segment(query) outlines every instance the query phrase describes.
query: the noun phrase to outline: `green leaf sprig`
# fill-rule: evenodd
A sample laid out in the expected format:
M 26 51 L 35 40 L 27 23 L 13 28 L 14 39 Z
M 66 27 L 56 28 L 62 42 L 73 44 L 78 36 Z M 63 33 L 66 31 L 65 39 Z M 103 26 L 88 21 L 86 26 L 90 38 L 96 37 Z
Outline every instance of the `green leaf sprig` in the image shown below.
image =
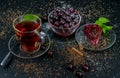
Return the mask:
M 112 26 L 109 26 L 105 24 L 109 22 L 110 22 L 107 18 L 101 17 L 99 19 L 95 21 L 95 24 L 99 25 L 102 29 L 103 34 L 107 34 L 108 31 L 112 30 Z
M 26 14 L 23 16 L 23 21 L 26 21 L 26 20 L 32 20 L 32 21 L 36 21 L 38 19 L 37 17 L 39 17 L 42 18 L 43 16 L 41 14 Z M 36 17 L 36 16 L 38 16 Z

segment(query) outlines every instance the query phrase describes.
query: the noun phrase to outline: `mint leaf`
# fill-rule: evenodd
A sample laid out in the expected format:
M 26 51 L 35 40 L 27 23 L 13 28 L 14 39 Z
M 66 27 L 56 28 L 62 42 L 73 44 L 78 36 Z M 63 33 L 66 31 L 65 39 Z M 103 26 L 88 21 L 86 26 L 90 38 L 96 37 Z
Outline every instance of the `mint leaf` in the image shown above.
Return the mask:
M 32 20 L 33 21 L 38 19 L 35 15 L 31 14 L 27 14 L 23 16 L 23 21 L 30 20 Z
M 103 28 L 103 33 L 107 33 L 105 32 L 112 30 L 112 26 L 109 26 L 103 25 L 102 30 Z
M 94 23 L 100 26 L 101 27 L 102 27 L 102 23 L 98 20 Z
M 96 20 L 95 24 L 96 24 L 102 27 L 103 24 L 106 23 L 110 22 L 107 18 L 101 17 L 97 20 Z
M 40 14 L 33 14 L 41 18 L 44 17 Z
M 23 16 L 23 21 L 29 20 L 33 21 L 35 21 L 39 18 L 36 17 L 40 17 L 41 19 L 42 15 L 40 14 L 27 14 Z
M 107 18 L 101 17 L 97 20 L 101 23 L 106 23 L 110 22 Z
M 106 32 L 112 30 L 112 26 L 107 26 L 106 23 L 110 22 L 107 18 L 101 17 L 99 19 L 95 21 L 95 24 L 99 25 L 102 29 L 103 34 L 104 34 L 108 33 Z
M 104 30 L 103 28 L 102 30 L 105 35 L 106 31 L 105 28 Z

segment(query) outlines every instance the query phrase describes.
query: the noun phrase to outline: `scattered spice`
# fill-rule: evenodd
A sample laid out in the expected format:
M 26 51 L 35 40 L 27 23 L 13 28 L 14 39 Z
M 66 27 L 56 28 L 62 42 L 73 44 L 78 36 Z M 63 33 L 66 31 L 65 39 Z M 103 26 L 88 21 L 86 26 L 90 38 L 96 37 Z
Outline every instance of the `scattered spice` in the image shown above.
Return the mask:
M 7 27 L 0 27 L 0 39 L 5 39 L 7 30 Z
M 97 45 L 93 46 L 89 40 L 86 40 L 86 41 L 83 45 L 88 48 L 92 50 L 98 50 L 102 49 L 106 47 L 106 45 L 109 45 L 110 41 L 110 39 L 106 37 L 102 37 L 99 41 Z
M 79 51 L 78 49 L 74 47 L 69 45 L 67 47 L 68 52 L 69 50 L 70 56 L 69 57 L 72 62 L 73 60 L 74 66 L 76 66 L 77 67 L 81 65 L 82 63 L 82 65 L 85 64 L 85 60 L 83 56 L 85 55 L 83 48 L 81 44 L 80 44 L 76 46 L 79 46 Z
M 32 78 L 35 77 L 37 78 L 41 78 L 41 74 L 44 73 L 42 71 L 43 69 L 39 67 L 39 64 L 31 61 L 31 62 L 26 63 L 18 61 L 19 60 L 14 60 L 14 67 L 17 69 L 18 73 L 17 71 L 14 75 L 16 78 L 18 74 L 19 76 L 19 72 L 21 72 L 27 74 L 33 74 L 29 76 Z M 11 65 L 12 69 L 15 69 L 12 67 Z
M 119 12 L 119 4 L 116 3 L 116 1 L 110 2 L 111 1 L 107 1 L 107 3 L 102 0 L 97 1 L 93 1 L 89 2 L 89 0 L 87 1 L 82 1 L 82 2 L 75 0 L 71 0 L 73 1 L 66 1 L 73 5 L 75 5 L 80 12 L 80 13 L 84 20 L 81 20 L 81 25 L 87 22 L 94 22 L 91 20 L 95 20 L 98 16 L 107 16 L 105 17 L 111 18 L 113 23 L 114 24 L 118 26 L 116 29 L 118 31 L 114 31 L 118 33 L 120 32 L 119 28 L 119 18 L 116 18 L 115 14 L 117 15 Z M 2 27 L 6 27 L 7 32 L 5 32 L 5 34 L 8 33 L 8 36 L 12 36 L 10 35 L 12 27 L 12 23 L 13 19 L 22 14 L 27 13 L 33 13 L 37 11 L 38 12 L 42 12 L 42 14 L 48 14 L 52 8 L 57 6 L 56 3 L 56 1 L 51 1 L 47 3 L 46 1 L 44 4 L 44 0 L 42 4 L 37 4 L 37 1 L 31 1 L 26 3 L 25 4 L 23 0 L 23 4 L 22 7 L 18 6 L 12 6 L 12 2 L 13 4 L 17 4 L 17 1 L 15 0 L 11 2 L 11 0 L 10 0 L 6 3 L 4 0 L 1 4 L 2 7 L 0 7 L 1 12 L 0 21 L 4 23 L 5 25 Z M 89 59 L 90 63 L 95 69 L 92 69 L 92 75 L 97 77 L 98 78 L 102 78 L 105 74 L 105 72 L 108 76 L 108 70 L 109 72 L 117 65 L 119 65 L 118 59 L 118 55 L 120 54 L 119 48 L 120 48 L 119 46 L 120 40 L 117 40 L 117 42 L 114 47 L 109 50 L 104 51 L 101 53 L 96 53 L 89 51 L 87 51 L 88 55 L 90 55 L 86 57 Z M 47 60 L 49 59 L 40 60 L 42 61 L 39 61 L 43 63 L 43 67 L 39 66 L 37 62 L 36 68 L 41 69 L 40 73 L 41 72 L 42 74 L 42 69 L 46 70 L 48 65 L 49 66 L 50 66 L 52 62 L 53 65 L 54 63 L 54 67 L 49 67 L 53 69 L 50 70 L 52 71 L 46 71 L 45 70 L 44 75 L 37 77 L 36 76 L 34 71 L 33 73 L 31 69 L 31 71 L 33 76 L 28 77 L 31 78 L 46 78 L 51 76 L 52 75 L 48 76 L 49 72 L 50 73 L 54 75 L 56 74 L 56 72 L 52 73 L 52 72 L 55 67 L 55 66 L 59 66 L 68 62 L 68 59 L 71 60 L 71 55 L 74 56 L 69 52 L 65 52 L 67 51 L 63 49 L 64 47 L 65 46 L 60 46 L 60 48 L 58 44 L 59 49 L 55 52 L 55 55 L 58 56 L 60 57 L 54 57 L 56 58 L 51 60 L 50 63 L 50 64 L 43 62 L 45 61 L 50 62 Z M 24 64 L 30 64 L 30 63 L 19 60 L 19 62 L 14 61 L 15 63 L 12 63 L 11 67 L 12 66 L 10 71 L 17 72 L 18 74 L 22 72 L 23 72 L 24 66 L 21 66 L 22 62 Z M 59 69 L 58 73 L 61 73 L 57 75 L 61 76 L 59 78 L 60 78 L 64 77 L 62 75 L 66 76 L 66 78 L 67 78 L 66 74 L 69 75 L 67 74 L 69 73 L 62 69 Z M 36 10 L 31 11 L 31 8 L 34 8 L 37 7 L 36 9 Z M 16 63 L 17 63 L 21 65 L 17 67 L 16 67 Z M 6 8 L 6 7 L 8 3 L 10 7 L 8 8 Z M 29 8 L 25 5 L 27 4 L 30 4 Z M 74 46 L 74 44 L 71 45 L 78 49 L 80 49 Z M 6 73 L 5 75 L 8 76 L 10 75 Z M 29 72 L 26 74 L 31 75 Z M 106 5 L 106 6 L 104 9 L 103 6 Z M 70 41 L 70 39 L 69 38 L 69 42 L 74 43 Z M 37 6 L 32 6 L 35 4 Z M 37 5 L 38 6 L 40 7 L 38 9 Z M 55 76 L 55 78 L 58 78 L 58 77 Z M 111 17 L 115 18 L 116 19 L 112 19 L 113 18 Z M 6 5 L 3 4 L 7 3 L 6 4 Z M 46 6 L 43 5 L 47 4 L 46 5 Z M 118 37 L 117 37 L 118 39 L 120 38 Z M 34 61 L 35 60 L 31 61 L 34 62 Z M 86 6 L 84 5 L 87 4 Z M 64 45 L 67 43 L 63 44 Z M 64 58 L 59 58 L 62 57 Z M 26 9 L 27 7 L 27 11 Z M 117 45 L 118 47 L 116 47 Z M 78 59 L 80 59 L 79 57 Z M 5 11 L 2 11 L 3 10 Z M 8 40 L 8 37 L 7 38 Z M 72 58 L 73 60 L 73 57 Z M 63 60 L 64 59 L 66 60 Z
M 6 34 L 5 33 L 4 31 L 3 31 L 0 32 L 0 37 Z

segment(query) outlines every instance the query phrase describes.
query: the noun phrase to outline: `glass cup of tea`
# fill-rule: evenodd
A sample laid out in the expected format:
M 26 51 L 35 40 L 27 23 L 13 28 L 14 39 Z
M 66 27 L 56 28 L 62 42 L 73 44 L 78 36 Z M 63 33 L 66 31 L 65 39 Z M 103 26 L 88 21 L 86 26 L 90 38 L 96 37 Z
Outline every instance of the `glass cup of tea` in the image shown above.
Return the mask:
M 81 17 L 78 11 L 76 10 L 72 7 L 66 7 L 68 6 L 64 7 L 60 7 L 56 8 L 52 11 L 49 13 L 48 17 L 48 21 L 50 25 L 50 26 L 55 33 L 61 36 L 65 37 L 69 36 L 74 33 L 79 26 L 79 25 L 81 21 Z
M 16 35 L 16 40 L 20 42 L 20 50 L 22 50 L 24 52 L 28 53 L 32 53 L 38 51 L 41 45 L 41 41 L 40 36 L 41 28 L 40 30 L 41 26 L 41 20 L 38 16 L 34 15 L 30 14 L 32 15 L 26 15 L 20 16 L 14 19 L 13 23 L 13 27 Z

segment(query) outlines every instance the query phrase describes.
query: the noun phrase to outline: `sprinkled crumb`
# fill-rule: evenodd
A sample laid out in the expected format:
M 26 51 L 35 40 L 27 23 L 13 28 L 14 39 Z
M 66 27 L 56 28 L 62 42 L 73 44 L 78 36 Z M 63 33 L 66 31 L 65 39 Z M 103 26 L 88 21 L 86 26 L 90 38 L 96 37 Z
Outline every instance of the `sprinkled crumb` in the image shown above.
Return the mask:
M 22 74 L 29 76 L 28 78 L 53 78 L 51 77 L 58 78 L 70 78 L 68 77 L 74 78 L 74 77 L 71 73 L 66 71 L 63 66 L 65 64 L 69 62 L 71 62 L 71 54 L 65 49 L 66 45 L 66 44 L 69 44 L 79 50 L 79 48 L 74 46 L 78 46 L 77 43 L 74 43 L 74 38 L 66 39 L 61 45 L 61 43 L 57 43 L 61 38 L 58 38 L 57 41 L 55 37 L 51 37 L 56 41 L 56 44 L 54 48 L 54 58 L 50 59 L 45 56 L 38 58 L 36 63 L 34 59 L 32 61 L 15 58 L 10 66 L 10 72 L 13 72 L 16 77 Z M 35 0 L 31 0 L 27 2 L 26 1 L 26 0 L 23 1 L 19 0 L 8 0 L 7 2 L 3 0 L 3 1 L 0 6 L 2 6 L 0 9 L 0 33 L 2 33 L 2 35 L 0 35 L 0 39 L 5 39 L 5 40 L 13 34 L 12 23 L 15 18 L 20 15 L 22 15 L 28 13 L 32 13 L 34 14 L 39 13 L 44 15 L 48 15 L 48 14 L 53 8 L 58 6 L 57 3 L 59 2 L 50 0 L 51 1 L 42 1 L 42 3 Z M 91 23 L 99 17 L 102 16 L 109 18 L 112 20 L 112 25 L 114 25 L 114 28 L 117 35 L 119 35 L 120 32 L 119 27 L 120 26 L 119 19 L 120 21 L 119 12 L 120 14 L 119 9 L 120 6 L 118 2 L 120 1 L 118 0 L 113 0 L 112 2 L 109 0 L 106 1 L 102 0 L 95 0 L 90 2 L 89 0 L 83 1 L 75 0 L 71 0 L 69 1 L 65 1 L 75 7 L 80 13 L 82 17 L 82 19 L 80 25 L 80 26 L 86 23 Z M 114 68 L 119 65 L 118 59 L 119 59 L 118 55 L 120 55 L 120 53 L 119 49 L 120 49 L 119 45 L 120 43 L 119 36 L 117 36 L 117 40 L 114 46 L 111 47 L 111 48 L 104 51 L 99 52 L 95 52 L 89 51 L 84 49 L 85 53 L 87 53 L 85 61 L 87 60 L 87 63 L 92 67 L 93 67 L 90 74 L 96 77 L 97 78 L 102 78 L 106 75 L 109 75 L 109 73 L 112 73 Z M 9 74 L 9 73 L 4 73 L 5 77 L 10 75 Z M 17 3 L 21 3 L 22 1 L 22 5 L 17 5 Z M 88 73 L 88 78 L 90 77 Z M 70 43 L 67 43 L 68 40 Z M 115 78 L 115 76 L 110 76 L 113 77 Z M 9 5 L 9 7 L 6 6 Z M 70 41 L 71 39 L 72 41 L 72 42 Z M 29 70 L 30 68 L 31 70 L 31 71 Z M 4 30 L 4 34 L 3 32 Z

